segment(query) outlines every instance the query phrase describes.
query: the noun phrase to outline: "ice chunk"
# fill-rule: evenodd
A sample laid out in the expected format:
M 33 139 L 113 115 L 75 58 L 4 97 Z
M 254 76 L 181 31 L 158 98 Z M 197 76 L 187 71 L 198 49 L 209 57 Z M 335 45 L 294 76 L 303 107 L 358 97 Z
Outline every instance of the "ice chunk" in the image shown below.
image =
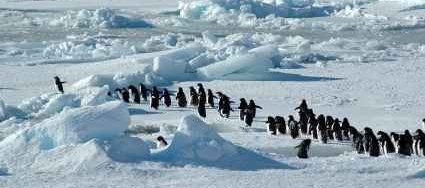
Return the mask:
M 116 161 L 125 162 L 137 162 L 146 159 L 150 156 L 150 151 L 149 147 L 144 141 L 139 138 L 135 137 L 122 136 L 114 139 L 109 143 L 108 154 L 109 157 Z
M 223 61 L 212 64 L 198 69 L 200 76 L 209 79 L 217 79 L 232 73 L 243 73 L 250 72 L 263 73 L 267 72 L 269 68 L 273 68 L 273 63 L 272 59 L 278 54 L 277 47 L 273 45 L 271 46 L 264 46 L 250 50 L 247 54 L 242 55 L 234 57 L 231 57 Z M 280 63 L 280 60 L 277 62 Z

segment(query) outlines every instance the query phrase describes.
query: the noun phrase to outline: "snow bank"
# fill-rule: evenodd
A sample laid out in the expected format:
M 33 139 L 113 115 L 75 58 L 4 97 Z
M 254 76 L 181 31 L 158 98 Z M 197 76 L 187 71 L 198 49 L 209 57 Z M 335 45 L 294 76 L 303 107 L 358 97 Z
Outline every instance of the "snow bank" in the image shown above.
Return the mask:
M 217 79 L 230 74 L 235 73 L 247 73 L 245 72 L 254 73 L 266 73 L 269 68 L 273 68 L 273 64 L 272 59 L 279 54 L 276 46 L 272 45 L 270 46 L 264 46 L 250 50 L 247 54 L 234 57 L 230 57 L 229 59 L 206 66 L 198 69 L 200 76 L 207 79 Z
M 235 170 L 252 170 L 270 168 L 289 168 L 288 166 L 264 157 L 251 151 L 236 146 L 220 137 L 217 133 L 204 122 L 195 115 L 188 115 L 190 116 L 183 117 L 171 143 L 165 150 L 160 151 L 152 156 L 157 160 L 169 162 L 178 165 L 190 164 L 211 166 Z
M 111 9 L 107 8 L 100 8 L 102 9 L 90 10 L 82 9 L 77 12 L 75 11 L 69 11 L 65 15 L 50 22 L 50 25 L 57 26 L 62 26 L 70 28 L 141 28 L 152 27 L 152 25 L 141 19 L 136 18 L 132 18 L 122 15 L 117 14 L 117 12 Z
M 108 146 L 107 153 L 108 151 L 108 156 L 115 161 L 124 162 L 138 162 L 144 159 L 148 159 L 150 156 L 150 150 L 148 144 L 139 138 L 135 137 L 122 136 L 112 140 L 109 144 Z

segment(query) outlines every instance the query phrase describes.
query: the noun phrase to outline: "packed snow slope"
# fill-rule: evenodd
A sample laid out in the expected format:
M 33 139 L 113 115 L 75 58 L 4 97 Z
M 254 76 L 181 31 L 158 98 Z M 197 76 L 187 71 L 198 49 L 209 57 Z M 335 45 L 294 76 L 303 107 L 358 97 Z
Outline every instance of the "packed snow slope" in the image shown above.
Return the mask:
M 266 117 L 296 115 L 294 109 L 304 98 L 317 114 L 331 115 L 340 118 L 347 117 L 352 125 L 360 129 L 367 126 L 376 130 L 401 132 L 407 129 L 413 131 L 422 127 L 421 121 L 424 117 L 425 53 L 425 1 L 421 0 L 204 0 L 185 0 L 181 2 L 172 0 L 53 0 L 0 0 L 0 187 L 300 187 L 422 187 L 425 183 L 425 158 L 421 156 L 404 157 L 394 154 L 373 158 L 353 152 L 349 142 L 311 143 L 310 159 L 297 159 L 295 147 L 307 135 L 295 140 L 286 135 L 271 136 L 266 132 Z M 181 86 L 188 95 L 188 88 L 200 82 L 208 89 L 223 92 L 235 101 L 242 97 L 253 100 L 262 107 L 251 128 L 246 128 L 238 117 L 237 102 L 229 119 L 221 118 L 215 109 L 207 108 L 207 118 L 200 120 L 194 107 L 178 108 L 174 99 L 171 108 L 161 105 L 158 111 L 149 108 L 147 103 L 137 104 L 126 104 L 107 96 L 107 92 L 133 84 L 143 83 L 148 86 L 166 87 L 173 93 Z M 57 94 L 53 80 L 54 75 L 65 81 L 65 94 Z M 164 148 L 157 146 L 156 136 L 163 136 L 170 145 Z

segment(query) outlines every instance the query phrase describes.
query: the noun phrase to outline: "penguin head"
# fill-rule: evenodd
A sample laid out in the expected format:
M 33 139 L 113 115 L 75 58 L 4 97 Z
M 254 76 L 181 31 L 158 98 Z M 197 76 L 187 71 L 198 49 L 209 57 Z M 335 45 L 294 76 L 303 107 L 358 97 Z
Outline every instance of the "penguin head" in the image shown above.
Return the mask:
M 275 120 L 272 116 L 268 116 L 266 123 L 274 123 L 275 121 Z

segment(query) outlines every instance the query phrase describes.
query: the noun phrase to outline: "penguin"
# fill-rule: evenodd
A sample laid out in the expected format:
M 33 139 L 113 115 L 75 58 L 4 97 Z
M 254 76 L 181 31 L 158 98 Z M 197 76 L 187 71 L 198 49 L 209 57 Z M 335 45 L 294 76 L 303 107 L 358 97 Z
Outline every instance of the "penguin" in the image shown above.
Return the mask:
M 320 114 L 317 119 L 318 123 L 318 124 L 317 128 L 319 133 L 321 142 L 326 144 L 328 140 L 327 131 L 326 121 L 324 115 L 322 114 Z
M 363 154 L 365 153 L 364 140 L 364 135 L 359 133 L 359 134 L 356 141 L 356 149 L 358 154 Z
M 131 85 L 127 87 L 129 88 L 128 89 L 130 93 L 130 95 L 134 103 L 140 104 L 141 100 L 140 99 L 140 95 L 138 90 L 135 86 Z
M 407 138 L 409 142 L 408 141 L 410 149 L 410 153 L 413 153 L 414 152 L 413 147 L 413 137 L 410 133 L 409 130 L 405 130 L 404 134 Z
M 240 101 L 239 107 L 238 108 L 240 111 L 240 120 L 244 121 L 242 120 L 244 120 L 245 112 L 248 107 L 248 105 L 245 98 L 241 98 Z
M 268 116 L 267 121 L 264 123 L 268 124 L 268 132 L 272 135 L 276 135 L 276 123 L 275 119 L 271 116 Z
M 363 154 L 364 152 L 364 141 L 363 139 L 364 137 L 355 127 L 351 126 L 349 128 L 349 134 L 351 135 L 352 139 L 352 148 L 356 150 L 358 154 Z
M 411 154 L 411 148 L 410 144 L 411 140 L 410 140 L 409 136 L 408 136 L 404 134 L 400 134 L 399 137 L 397 144 L 397 152 L 402 155 L 410 156 Z
M 380 148 L 379 143 L 372 129 L 368 127 L 367 127 L 364 129 L 365 133 L 365 137 L 364 137 L 366 142 L 365 143 L 366 147 L 365 148 L 368 153 L 369 151 L 369 156 L 374 157 L 378 157 L 380 154 Z
M 207 98 L 208 104 L 209 104 L 211 108 L 214 108 L 215 107 L 214 100 L 215 99 L 217 98 L 213 93 L 211 89 L 208 89 L 207 92 Z
M 391 140 L 390 136 L 386 133 L 382 131 L 380 131 L 376 134 L 380 136 L 379 137 L 378 141 L 379 141 L 382 148 L 383 153 L 387 154 L 390 153 L 395 153 L 395 147 Z
M 425 132 L 425 118 L 423 119 L 422 120 L 422 127 L 424 128 L 422 128 Z
M 247 108 L 251 109 L 253 112 L 253 116 L 255 119 L 256 115 L 256 111 L 257 107 L 259 109 L 263 109 L 262 107 L 255 104 L 254 100 L 250 100 L 250 101 Z
M 63 94 L 64 92 L 63 84 L 67 82 L 65 81 L 61 81 L 59 77 L 57 76 L 54 77 L 55 83 L 55 84 L 59 92 Z
M 199 98 L 198 102 L 199 101 L 198 105 L 200 104 L 204 106 L 205 107 L 207 101 L 207 97 L 205 92 L 203 88 L 201 89 L 200 89 L 198 93 Z
M 217 92 L 219 96 L 219 110 L 218 108 L 221 117 L 225 117 L 228 118 L 230 117 L 230 112 L 233 111 L 231 107 L 231 103 L 230 98 L 220 92 Z
M 187 106 L 187 100 L 184 92 L 182 88 L 180 87 L 179 86 L 178 91 L 176 95 L 176 98 L 178 106 L 182 108 Z
M 294 139 L 298 137 L 299 135 L 299 128 L 298 121 L 297 123 L 292 115 L 289 115 L 288 126 L 290 130 L 291 137 Z
M 199 116 L 204 117 L 202 118 L 206 118 L 206 110 L 205 103 L 199 103 L 198 106 L 198 112 Z
M 169 92 L 166 88 L 164 88 L 162 94 L 163 95 L 159 98 L 162 99 L 163 97 L 164 101 L 163 102 L 166 107 L 170 107 L 171 105 L 171 98 Z
M 307 112 L 308 106 L 305 99 L 302 99 L 301 103 L 297 108 L 296 106 L 295 110 L 298 110 L 302 112 Z
M 308 153 L 311 143 L 311 139 L 307 139 L 303 140 L 298 146 L 294 147 L 299 149 L 298 150 L 297 154 L 298 158 L 303 159 L 307 159 L 308 157 Z
M 154 86 L 152 90 L 151 95 L 150 107 L 156 109 L 154 110 L 158 110 L 159 105 L 160 95 L 158 89 Z
M 284 117 L 280 116 L 276 116 L 275 119 L 277 129 L 280 134 L 286 134 L 286 125 Z
M 346 140 L 350 140 L 349 134 L 350 124 L 347 118 L 345 117 L 344 116 L 341 126 L 342 133 L 343 135 L 343 139 Z
M 198 88 L 198 93 L 203 92 L 205 93 L 205 90 L 202 84 L 200 83 L 197 84 Z
M 199 98 L 198 94 L 194 88 L 194 87 L 191 86 L 189 89 L 190 89 L 190 105 L 195 106 L 197 106 L 199 103 Z
M 299 121 L 301 133 L 305 135 L 306 133 L 307 135 L 308 127 L 307 129 L 308 125 L 307 126 L 308 122 L 308 117 L 306 111 L 301 111 L 301 110 L 297 113 L 299 113 Z
M 148 93 L 149 90 L 146 88 L 144 84 L 140 83 L 139 86 L 140 90 L 140 94 L 143 99 L 145 102 L 147 101 Z
M 421 129 L 417 129 L 415 133 L 417 134 L 414 136 L 415 144 L 414 143 L 416 154 L 420 156 L 425 156 L 425 134 Z
M 326 121 L 327 133 L 328 137 L 330 140 L 334 140 L 334 138 L 332 132 L 332 127 L 334 123 L 334 120 L 332 116 L 326 116 Z
M 398 147 L 398 143 L 400 136 L 400 135 L 394 132 L 392 132 L 390 133 L 391 139 L 393 143 L 396 147 L 396 151 L 398 154 L 398 149 L 397 145 Z
M 158 136 L 156 140 L 157 140 L 157 147 L 159 148 L 166 147 L 168 144 L 164 137 L 160 136 Z
M 318 130 L 317 132 L 318 120 L 316 118 L 314 113 L 310 114 L 309 120 L 308 125 L 309 123 L 309 127 L 308 134 L 311 135 L 312 135 L 313 139 L 318 139 Z
M 253 113 L 254 115 L 254 113 L 252 109 L 250 109 L 246 108 L 243 113 L 244 115 L 244 119 L 246 126 L 250 127 L 252 124 L 254 117 Z
M 332 127 L 332 131 L 334 134 L 334 138 L 339 141 L 342 141 L 343 139 L 342 131 L 341 129 L 340 122 L 338 118 L 335 118 L 334 123 Z
M 122 93 L 120 88 L 116 88 L 114 91 L 113 96 L 117 99 L 122 99 L 122 94 L 120 93 Z
M 124 89 L 121 89 L 122 100 L 127 103 L 129 103 L 130 102 L 129 97 L 130 99 L 130 94 L 126 88 L 122 88 Z

